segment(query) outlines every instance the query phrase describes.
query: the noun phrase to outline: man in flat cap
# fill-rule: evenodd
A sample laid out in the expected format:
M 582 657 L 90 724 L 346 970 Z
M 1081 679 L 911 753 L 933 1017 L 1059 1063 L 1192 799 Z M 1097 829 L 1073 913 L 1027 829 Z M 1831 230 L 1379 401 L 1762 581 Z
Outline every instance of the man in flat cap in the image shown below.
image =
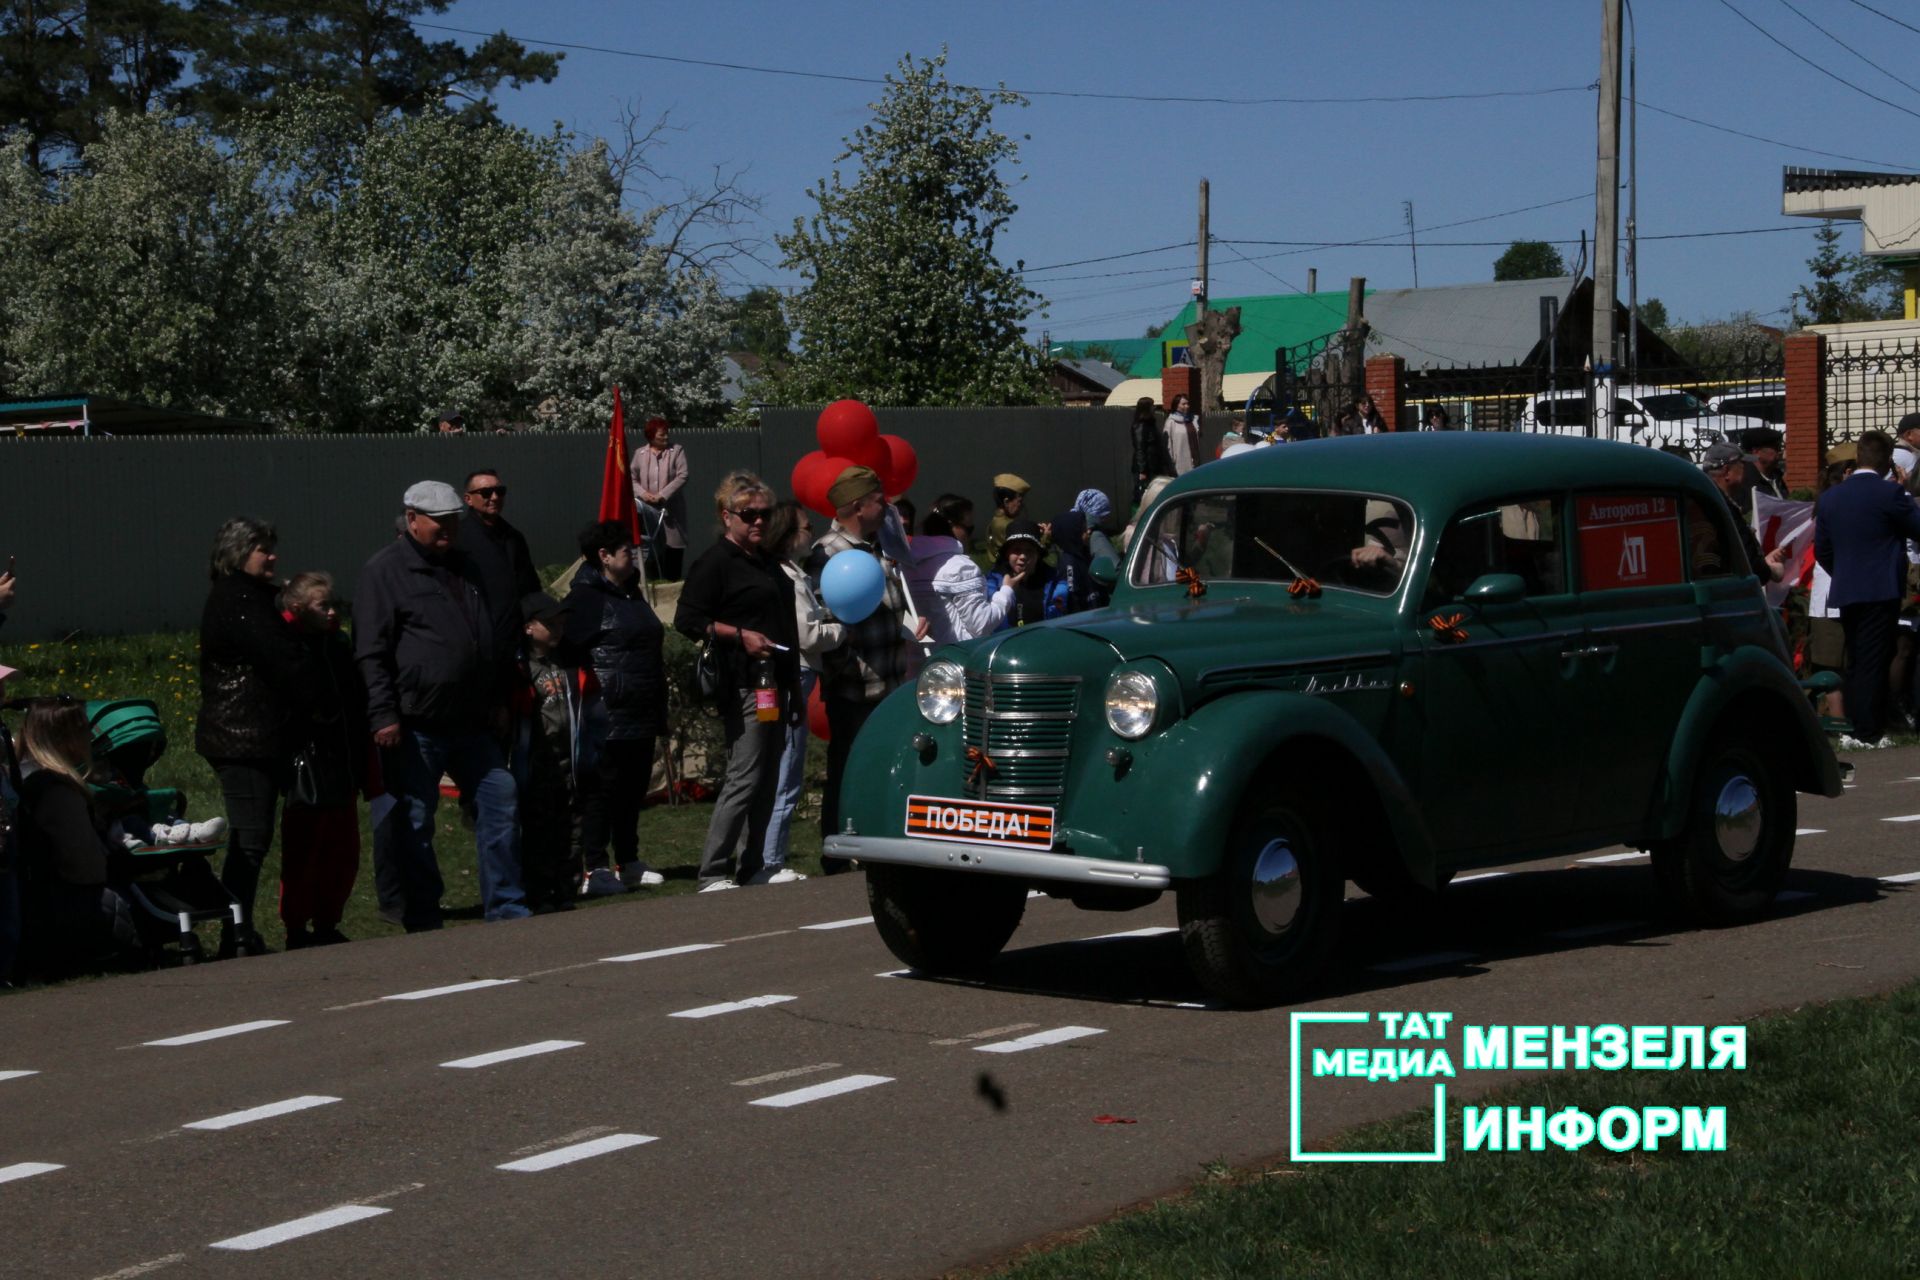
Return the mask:
M 1788 493 L 1781 461 L 1783 436 L 1777 429 L 1770 427 L 1756 427 L 1743 432 L 1738 443 L 1747 456 L 1741 481 L 1741 506 L 1751 514 L 1754 492 L 1762 491 L 1777 499 L 1785 499 Z
M 1905 414 L 1896 425 L 1893 463 L 1905 477 L 1911 478 L 1920 464 L 1920 412 Z
M 989 522 L 986 550 L 989 559 L 997 559 L 1010 522 L 1021 517 L 1030 486 L 1024 479 L 1014 473 L 1000 473 L 993 478 L 993 497 L 996 513 Z
M 1784 577 L 1785 545 L 1778 547 L 1771 553 L 1763 554 L 1752 528 L 1750 514 L 1741 504 L 1740 496 L 1742 479 L 1748 459 L 1738 446 L 1721 440 L 1708 447 L 1699 466 L 1720 491 L 1739 534 L 1749 567 L 1764 583 L 1778 581 Z
M 516 787 L 495 732 L 504 719 L 506 690 L 483 576 L 453 543 L 465 503 L 450 484 L 424 480 L 408 488 L 403 498 L 404 534 L 373 555 L 361 573 L 355 601 L 354 645 L 368 693 L 368 721 L 382 756 L 384 781 L 400 808 L 398 854 L 404 899 L 403 922 L 409 931 L 438 928 L 442 884 L 433 842 L 441 776 L 449 773 L 476 809 L 476 837 L 483 911 L 489 921 L 528 916 L 521 881 Z
M 828 769 L 821 819 L 823 835 L 838 832 L 839 795 L 854 737 L 883 697 L 915 676 L 920 652 L 917 642 L 925 637 L 929 625 L 923 617 L 909 628 L 910 602 L 899 568 L 883 554 L 878 539 L 888 511 L 879 476 L 871 468 L 857 466 L 846 468 L 828 489 L 828 499 L 836 514 L 834 524 L 817 542 L 806 567 L 817 596 L 822 572 L 833 555 L 866 554 L 879 559 L 885 572 L 885 594 L 877 608 L 862 621 L 846 624 L 846 642 L 823 655 L 825 666 L 820 687 L 830 726 Z M 849 869 L 845 859 L 822 857 L 823 872 L 833 874 Z

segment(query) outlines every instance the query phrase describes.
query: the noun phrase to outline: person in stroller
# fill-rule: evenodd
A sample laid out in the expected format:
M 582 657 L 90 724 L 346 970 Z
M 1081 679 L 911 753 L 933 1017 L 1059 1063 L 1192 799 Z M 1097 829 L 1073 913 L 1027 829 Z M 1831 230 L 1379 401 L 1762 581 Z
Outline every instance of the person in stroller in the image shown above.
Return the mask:
M 98 962 L 130 959 L 142 949 L 131 902 L 114 883 L 125 881 L 88 785 L 94 771 L 92 735 L 84 705 L 67 695 L 30 701 L 20 736 L 20 810 L 17 832 L 22 886 L 25 957 L 30 968 L 51 974 Z

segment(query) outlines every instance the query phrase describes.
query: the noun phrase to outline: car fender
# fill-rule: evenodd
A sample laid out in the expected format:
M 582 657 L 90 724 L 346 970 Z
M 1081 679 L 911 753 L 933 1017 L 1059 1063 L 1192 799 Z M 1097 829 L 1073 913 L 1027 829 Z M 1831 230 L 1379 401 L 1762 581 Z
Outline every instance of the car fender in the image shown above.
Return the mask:
M 1778 657 L 1757 646 L 1742 646 L 1719 658 L 1704 672 L 1679 719 L 1666 763 L 1664 784 L 1653 823 L 1655 838 L 1672 838 L 1683 828 L 1697 764 L 1713 735 L 1730 721 L 1742 724 L 1786 756 L 1795 790 L 1832 797 L 1844 794 L 1837 762 L 1805 693 Z
M 1432 839 L 1414 797 L 1395 765 L 1371 734 L 1348 713 L 1325 698 L 1271 690 L 1248 690 L 1213 700 L 1154 740 L 1150 760 L 1142 753 L 1140 776 L 1166 798 L 1138 822 L 1135 835 L 1152 859 L 1168 866 L 1177 877 L 1198 877 L 1213 873 L 1224 860 L 1228 838 L 1248 793 L 1281 775 L 1313 777 L 1349 829 L 1364 836 L 1363 855 L 1394 857 L 1415 882 L 1431 889 L 1437 877 Z
M 859 730 L 844 771 L 843 782 L 859 781 L 857 786 L 843 786 L 838 813 L 844 829 L 867 833 L 894 833 L 901 824 L 905 795 L 916 788 L 920 772 L 920 754 L 913 744 L 914 737 L 923 731 L 939 731 L 920 716 L 914 688 L 908 685 L 895 690 L 880 703 Z

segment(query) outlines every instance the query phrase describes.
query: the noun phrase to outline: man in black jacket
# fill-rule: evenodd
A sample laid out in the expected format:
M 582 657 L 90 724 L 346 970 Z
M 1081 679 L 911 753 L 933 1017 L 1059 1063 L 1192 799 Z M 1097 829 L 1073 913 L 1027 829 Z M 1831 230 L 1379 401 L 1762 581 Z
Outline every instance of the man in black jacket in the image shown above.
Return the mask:
M 374 743 L 382 749 L 385 785 L 404 808 L 405 838 L 399 851 L 404 868 L 405 926 L 411 931 L 438 927 L 441 880 L 432 841 L 441 775 L 449 773 L 474 804 L 483 911 L 487 920 L 517 919 L 529 915 L 521 885 L 516 787 L 495 734 L 505 715 L 504 667 L 495 652 L 493 616 L 480 571 L 454 544 L 464 504 L 449 484 L 425 480 L 410 487 L 403 498 L 406 535 L 374 554 L 362 571 L 355 603 L 355 647 L 368 692 L 368 717 Z
M 519 604 L 524 597 L 542 589 L 525 537 L 503 517 L 507 488 L 496 470 L 484 467 L 469 474 L 463 487 L 466 509 L 458 523 L 453 545 L 474 562 L 492 617 L 495 657 L 509 667 L 516 661 L 523 624 Z

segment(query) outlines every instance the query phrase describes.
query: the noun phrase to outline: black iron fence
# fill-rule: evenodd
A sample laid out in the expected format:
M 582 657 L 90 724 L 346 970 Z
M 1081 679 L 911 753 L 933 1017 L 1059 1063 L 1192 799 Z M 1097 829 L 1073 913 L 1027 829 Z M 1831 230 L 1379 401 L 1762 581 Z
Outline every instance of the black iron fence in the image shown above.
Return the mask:
M 1824 442 L 1827 447 L 1855 440 L 1864 432 L 1875 428 L 1892 435 L 1901 417 L 1920 410 L 1920 340 L 1912 337 L 1868 339 L 1829 335 L 1825 344 L 1823 421 Z
M 1714 362 L 1677 368 L 1641 368 L 1635 378 L 1617 377 L 1610 397 L 1602 397 L 1583 370 L 1522 366 L 1468 366 L 1407 370 L 1403 382 L 1402 429 L 1431 429 L 1515 431 L 1620 440 L 1698 456 L 1718 438 L 1736 439 L 1755 428 L 1780 428 L 1785 420 L 1784 358 L 1779 348 L 1769 348 Z

